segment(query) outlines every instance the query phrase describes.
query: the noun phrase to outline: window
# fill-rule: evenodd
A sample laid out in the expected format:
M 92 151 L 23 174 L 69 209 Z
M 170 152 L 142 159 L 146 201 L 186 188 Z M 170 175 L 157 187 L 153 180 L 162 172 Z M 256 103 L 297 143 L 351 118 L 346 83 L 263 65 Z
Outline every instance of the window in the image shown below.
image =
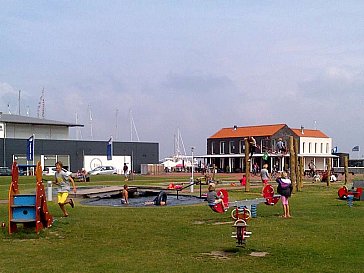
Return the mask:
M 330 144 L 326 143 L 326 153 L 329 153 L 329 145 Z
M 229 152 L 230 154 L 234 153 L 235 149 L 234 141 L 229 141 Z
M 225 141 L 221 141 L 220 144 L 220 154 L 225 154 L 225 145 L 226 145 Z
M 305 142 L 303 142 L 302 145 L 302 153 L 305 153 Z
M 213 142 L 211 142 L 211 154 L 215 154 L 215 143 Z
M 312 143 L 310 141 L 308 148 L 308 153 L 311 153 L 311 145 Z
M 320 152 L 322 155 L 323 151 L 323 143 L 321 143 L 320 148 Z
M 239 143 L 239 150 L 241 154 L 245 153 L 245 141 L 244 140 L 240 140 Z
M 317 153 L 317 143 L 315 143 L 314 146 L 314 153 Z

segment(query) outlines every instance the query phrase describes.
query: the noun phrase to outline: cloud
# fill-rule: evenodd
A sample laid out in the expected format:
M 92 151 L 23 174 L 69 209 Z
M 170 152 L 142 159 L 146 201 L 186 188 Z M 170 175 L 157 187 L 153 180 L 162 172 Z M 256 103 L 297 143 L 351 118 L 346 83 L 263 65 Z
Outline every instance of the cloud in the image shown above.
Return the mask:
M 186 94 L 192 94 L 196 95 L 201 94 L 207 94 L 221 91 L 222 90 L 229 92 L 233 91 L 237 88 L 234 85 L 233 81 L 226 76 L 211 75 L 199 73 L 181 74 L 176 74 L 170 73 L 167 77 L 164 83 L 161 85 L 174 93 L 178 92 L 182 92 Z
M 359 98 L 363 98 L 364 94 L 361 90 L 363 90 L 364 86 L 363 71 L 356 69 L 350 69 L 342 67 L 327 67 L 318 74 L 313 75 L 308 79 L 299 83 L 299 87 L 302 93 L 303 97 L 308 98 L 312 100 L 324 98 L 331 101 L 336 100 L 340 97 L 340 103 L 356 100 Z
M 9 84 L 5 82 L 0 82 L 0 111 L 5 112 L 7 113 L 9 109 L 11 113 L 18 113 L 18 97 L 19 91 Z

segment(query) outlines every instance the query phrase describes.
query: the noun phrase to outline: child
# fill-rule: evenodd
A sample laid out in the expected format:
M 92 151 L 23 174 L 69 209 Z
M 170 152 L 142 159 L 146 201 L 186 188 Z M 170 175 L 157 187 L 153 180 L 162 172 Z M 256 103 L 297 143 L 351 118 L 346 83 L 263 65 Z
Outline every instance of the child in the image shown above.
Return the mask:
M 124 204 L 129 204 L 128 199 L 128 186 L 125 184 L 122 191 L 122 196 L 121 203 Z
M 291 195 L 293 188 L 291 181 L 288 177 L 287 179 L 287 173 L 285 172 L 284 171 L 279 179 L 278 177 L 276 181 L 278 184 L 277 192 L 281 195 L 281 199 L 283 206 L 284 213 L 282 217 L 285 218 L 291 218 L 290 211 L 288 200 Z
M 71 207 L 74 208 L 74 203 L 73 199 L 67 199 L 69 194 L 70 189 L 70 185 L 69 181 L 71 181 L 73 188 L 73 192 L 76 193 L 76 187 L 74 181 L 71 176 L 67 175 L 67 173 L 66 172 L 62 170 L 63 166 L 62 162 L 58 161 L 55 165 L 56 166 L 55 179 L 54 183 L 59 186 L 58 187 L 58 203 L 63 213 L 64 217 L 68 217 L 68 213 L 66 209 L 65 208 L 65 204 L 70 204 Z
M 246 184 L 246 179 L 247 181 L 245 173 L 242 178 L 240 180 L 241 186 L 245 186 Z
M 207 201 L 209 206 L 215 206 L 217 204 L 221 203 L 224 210 L 226 211 L 223 200 L 222 201 L 221 196 L 218 196 L 215 190 L 215 185 L 214 183 L 210 183 L 208 189 L 207 197 Z
M 166 206 L 167 204 L 167 196 L 166 192 L 162 191 L 160 191 L 157 197 L 152 201 L 147 201 L 143 204 L 146 205 L 151 205 L 162 206 Z
M 268 164 L 264 164 L 261 170 L 261 173 L 260 174 L 263 185 L 262 190 L 262 194 L 263 196 L 263 191 L 264 187 L 268 184 L 270 178 L 268 170 Z

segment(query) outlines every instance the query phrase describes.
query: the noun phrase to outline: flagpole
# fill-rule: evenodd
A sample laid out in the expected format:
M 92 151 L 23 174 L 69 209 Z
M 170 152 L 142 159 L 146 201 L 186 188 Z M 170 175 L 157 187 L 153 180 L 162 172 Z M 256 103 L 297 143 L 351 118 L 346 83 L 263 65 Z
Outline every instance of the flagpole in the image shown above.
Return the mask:
M 33 136 L 33 143 L 32 147 L 33 159 L 32 157 L 33 161 L 32 159 L 33 171 L 33 175 L 35 175 L 34 159 L 35 155 L 34 156 L 35 148 L 35 134 L 31 135 Z

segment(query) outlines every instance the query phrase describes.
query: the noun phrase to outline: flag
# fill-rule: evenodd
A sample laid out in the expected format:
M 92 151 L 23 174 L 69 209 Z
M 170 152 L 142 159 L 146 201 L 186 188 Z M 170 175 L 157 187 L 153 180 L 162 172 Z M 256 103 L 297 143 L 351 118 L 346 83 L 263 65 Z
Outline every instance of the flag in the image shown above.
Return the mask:
M 359 151 L 359 146 L 354 146 L 352 149 L 352 151 Z
M 27 161 L 33 161 L 34 157 L 34 135 L 32 135 L 32 136 L 28 138 L 27 143 Z
M 107 160 L 112 160 L 113 149 L 112 144 L 112 137 L 110 137 L 110 138 L 107 145 Z
M 337 153 L 338 151 L 338 147 L 336 146 L 332 149 L 332 153 Z

